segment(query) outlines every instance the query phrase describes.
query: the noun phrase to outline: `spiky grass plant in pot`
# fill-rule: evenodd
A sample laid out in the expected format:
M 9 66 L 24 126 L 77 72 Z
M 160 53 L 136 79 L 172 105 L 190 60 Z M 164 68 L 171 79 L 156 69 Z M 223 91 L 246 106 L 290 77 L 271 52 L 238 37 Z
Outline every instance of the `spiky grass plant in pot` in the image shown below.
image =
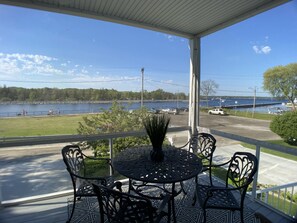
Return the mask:
M 163 142 L 165 138 L 170 121 L 170 117 L 167 116 L 163 114 L 162 115 L 156 114 L 157 115 L 152 115 L 145 118 L 143 122 L 146 131 L 152 144 L 153 149 L 151 152 L 151 160 L 156 162 L 160 162 L 164 160 L 164 154 L 162 148 Z

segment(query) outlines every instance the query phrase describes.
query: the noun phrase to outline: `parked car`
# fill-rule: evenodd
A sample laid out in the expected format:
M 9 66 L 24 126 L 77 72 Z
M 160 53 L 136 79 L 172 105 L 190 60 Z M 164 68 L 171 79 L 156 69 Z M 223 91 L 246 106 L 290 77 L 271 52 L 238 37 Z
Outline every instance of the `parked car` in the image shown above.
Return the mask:
M 161 109 L 160 113 L 161 111 L 161 113 L 170 114 L 176 115 L 179 114 L 179 110 L 176 108 L 169 108 L 165 109 Z
M 222 108 L 214 108 L 216 109 L 212 109 L 208 111 L 208 114 L 210 114 L 213 115 L 211 114 L 218 115 L 225 115 L 225 113 Z

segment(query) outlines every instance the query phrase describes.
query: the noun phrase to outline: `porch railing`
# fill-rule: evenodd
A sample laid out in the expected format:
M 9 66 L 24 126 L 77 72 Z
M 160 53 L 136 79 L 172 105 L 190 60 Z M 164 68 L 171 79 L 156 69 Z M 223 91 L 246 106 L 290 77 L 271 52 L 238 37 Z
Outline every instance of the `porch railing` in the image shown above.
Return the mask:
M 0 148 L 8 147 L 23 146 L 38 145 L 45 144 L 64 143 L 84 141 L 93 141 L 103 139 L 108 139 L 109 141 L 110 156 L 113 157 L 113 149 L 112 147 L 113 143 L 113 139 L 122 137 L 135 136 L 141 136 L 145 134 L 145 131 L 141 131 L 137 132 L 111 133 L 106 134 L 94 135 L 84 136 L 86 135 L 64 135 L 54 136 L 34 137 L 8 138 L 4 138 L 0 139 Z M 255 145 L 256 149 L 256 156 L 260 162 L 260 152 L 262 147 L 297 156 L 297 151 L 292 148 L 288 147 L 280 146 L 257 140 L 224 132 L 216 130 L 209 130 L 212 134 L 233 140 L 250 144 Z M 257 183 L 258 175 L 256 175 L 252 187 L 252 195 L 253 199 L 258 199 Z M 172 132 L 189 131 L 191 127 L 177 127 L 173 128 L 169 128 L 168 132 Z M 18 201 L 16 200 L 12 202 L 8 201 L 0 201 L 0 206 L 18 204 L 23 201 Z M 26 199 L 26 202 L 33 202 L 29 199 Z M 58 193 L 62 196 L 63 194 L 62 192 Z M 66 195 L 69 191 L 65 192 Z M 53 196 L 57 196 L 56 194 Z M 1 184 L 0 187 L 1 190 Z
M 256 195 L 259 200 L 277 209 L 294 218 L 296 218 L 297 211 L 296 210 L 296 206 L 297 196 L 294 196 L 295 191 L 297 191 L 297 182 L 294 183 L 286 184 L 285 185 L 277 186 L 256 191 Z

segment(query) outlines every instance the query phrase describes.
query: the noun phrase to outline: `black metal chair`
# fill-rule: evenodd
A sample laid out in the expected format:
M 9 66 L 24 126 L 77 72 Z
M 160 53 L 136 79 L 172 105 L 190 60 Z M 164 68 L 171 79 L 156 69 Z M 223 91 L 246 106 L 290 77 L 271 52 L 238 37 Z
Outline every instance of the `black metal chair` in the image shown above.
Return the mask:
M 151 201 L 146 198 L 122 192 L 121 187 L 119 187 L 119 182 L 114 183 L 116 184 L 118 190 L 114 190 L 113 188 L 95 184 L 93 184 L 94 191 L 97 195 L 101 220 L 100 222 L 104 222 L 104 216 L 106 216 L 108 222 L 117 223 L 159 223 L 164 216 L 168 216 L 168 222 L 170 221 L 170 217 L 167 212 L 163 211 L 166 206 L 169 202 L 170 196 L 165 196 L 159 208 L 153 207 Z
M 189 144 L 188 151 L 192 152 L 202 159 L 203 165 L 202 171 L 200 172 L 211 171 L 210 165 L 212 164 L 213 154 L 216 148 L 216 140 L 213 135 L 212 135 L 208 133 L 198 133 L 197 135 L 193 135 L 190 139 L 188 143 Z M 210 180 L 211 182 L 211 177 Z
M 199 133 L 196 135 L 192 135 L 188 142 L 184 145 L 178 148 L 186 148 L 191 152 L 195 154 L 202 160 L 203 166 L 201 172 L 204 172 L 209 171 L 209 178 L 210 184 L 212 184 L 211 171 L 210 165 L 212 164 L 213 154 L 216 148 L 216 140 L 213 135 L 212 135 L 208 133 Z M 198 183 L 198 176 L 195 177 L 195 182 Z M 194 201 L 193 206 L 196 202 L 196 196 L 194 196 Z M 183 184 L 181 181 L 181 185 L 183 189 Z M 187 193 L 183 190 L 185 194 Z
M 211 168 L 218 167 L 229 164 L 226 174 L 225 186 L 214 186 L 212 183 L 209 185 L 196 184 L 196 195 L 201 207 L 202 207 L 204 216 L 204 223 L 206 222 L 206 209 L 225 209 L 233 211 L 237 210 L 240 211 L 241 217 L 241 222 L 244 223 L 243 213 L 244 201 L 247 189 L 249 185 L 253 180 L 255 174 L 258 169 L 258 160 L 253 154 L 245 152 L 236 152 L 233 156 L 228 162 L 218 165 L 211 166 Z M 230 182 L 233 185 L 229 185 Z
M 96 196 L 95 192 L 94 194 L 92 183 L 95 183 L 105 185 L 111 185 L 114 181 L 111 175 L 107 174 L 103 177 L 96 177 L 88 176 L 88 171 L 86 163 L 85 164 L 86 159 L 95 160 L 99 163 L 98 169 L 102 168 L 102 165 L 108 166 L 108 173 L 113 173 L 113 168 L 111 164 L 111 160 L 107 158 L 101 158 L 91 157 L 87 156 L 83 153 L 78 145 L 67 145 L 61 150 L 62 154 L 63 160 L 70 175 L 72 181 L 74 193 L 73 207 L 71 213 L 67 222 L 70 222 L 73 215 L 76 203 L 76 200 L 82 197 L 87 197 Z

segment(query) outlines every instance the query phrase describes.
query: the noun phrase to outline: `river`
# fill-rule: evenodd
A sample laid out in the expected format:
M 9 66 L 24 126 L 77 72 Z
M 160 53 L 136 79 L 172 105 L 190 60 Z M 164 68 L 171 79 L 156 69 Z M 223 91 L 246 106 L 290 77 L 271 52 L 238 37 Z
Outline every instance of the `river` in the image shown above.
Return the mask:
M 64 114 L 73 114 L 96 113 L 101 112 L 105 110 L 109 109 L 112 103 L 102 102 L 104 103 L 80 102 L 78 103 L 40 103 L 32 104 L 26 103 L 0 104 L 0 117 L 32 116 L 38 116 Z M 242 99 L 238 98 L 231 98 L 225 99 L 215 98 L 208 101 L 208 106 L 211 107 L 221 106 L 225 106 L 229 105 L 234 106 L 233 109 L 242 110 L 247 110 L 252 111 L 252 108 L 246 108 L 242 109 L 236 108 L 236 106 L 246 104 L 253 105 L 253 98 L 249 99 L 245 98 Z M 182 100 L 184 101 L 178 100 L 174 101 L 145 101 L 143 105 L 149 109 L 180 108 L 187 109 L 189 106 L 188 101 Z M 270 103 L 275 102 L 280 103 L 276 105 L 272 106 L 255 107 L 255 112 L 267 113 L 268 109 L 272 109 L 277 107 L 281 107 L 283 109 L 287 109 L 282 105 L 285 101 L 270 99 L 257 99 L 256 104 Z M 141 104 L 139 100 L 136 102 L 122 102 L 120 103 L 128 109 L 128 110 L 132 110 L 140 108 Z M 201 101 L 200 104 L 202 107 L 207 105 L 207 101 Z

